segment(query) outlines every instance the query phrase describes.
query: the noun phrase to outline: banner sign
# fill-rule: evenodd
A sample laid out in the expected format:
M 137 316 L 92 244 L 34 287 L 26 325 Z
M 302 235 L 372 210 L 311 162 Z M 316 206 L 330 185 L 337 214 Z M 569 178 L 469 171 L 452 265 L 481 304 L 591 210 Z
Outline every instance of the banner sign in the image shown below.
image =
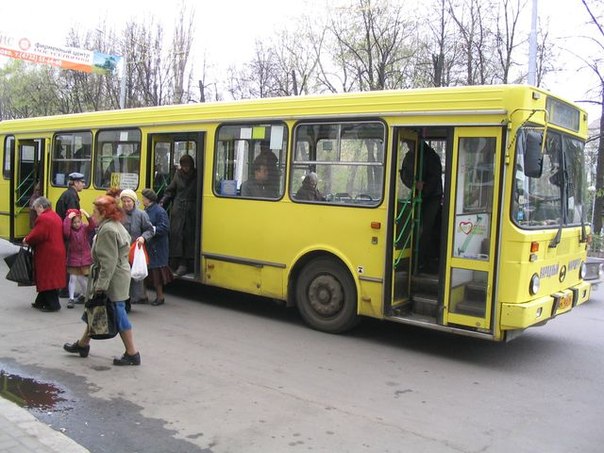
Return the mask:
M 60 47 L 44 44 L 30 39 L 26 37 L 13 37 L 0 32 L 0 56 L 23 60 L 35 63 L 52 65 L 64 69 L 70 69 L 90 73 L 111 74 L 119 67 L 122 57 L 113 55 L 109 55 L 98 52 L 69 47 Z

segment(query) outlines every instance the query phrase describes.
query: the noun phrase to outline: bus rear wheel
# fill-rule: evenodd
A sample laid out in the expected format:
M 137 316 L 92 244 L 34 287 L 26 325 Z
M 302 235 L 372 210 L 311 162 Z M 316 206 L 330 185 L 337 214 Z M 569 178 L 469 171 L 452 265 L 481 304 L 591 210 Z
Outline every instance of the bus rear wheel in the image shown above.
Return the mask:
M 349 272 L 340 264 L 329 258 L 318 258 L 309 262 L 300 273 L 296 286 L 296 300 L 298 309 L 305 322 L 313 328 L 322 331 L 330 333 L 339 333 L 350 329 L 356 325 L 359 319 L 357 313 L 357 298 L 355 284 Z

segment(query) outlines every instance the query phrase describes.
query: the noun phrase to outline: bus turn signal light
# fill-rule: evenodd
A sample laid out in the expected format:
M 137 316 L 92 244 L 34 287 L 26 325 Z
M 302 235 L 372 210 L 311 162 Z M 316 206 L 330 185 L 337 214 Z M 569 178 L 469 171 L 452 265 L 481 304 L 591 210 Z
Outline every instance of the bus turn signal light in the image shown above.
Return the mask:
M 381 229 L 381 223 L 379 222 L 371 222 L 371 228 L 374 229 L 378 230 Z
M 534 241 L 532 242 L 531 243 L 531 247 L 530 249 L 531 253 L 535 253 L 539 251 L 539 243 L 535 241 Z

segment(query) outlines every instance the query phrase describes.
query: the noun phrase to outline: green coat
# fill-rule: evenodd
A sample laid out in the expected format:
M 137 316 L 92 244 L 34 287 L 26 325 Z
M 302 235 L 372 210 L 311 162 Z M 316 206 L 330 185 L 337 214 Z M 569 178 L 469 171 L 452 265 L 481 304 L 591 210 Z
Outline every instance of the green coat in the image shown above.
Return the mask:
M 123 301 L 129 298 L 130 274 L 130 266 L 128 260 L 128 256 L 130 244 L 130 235 L 120 222 L 111 220 L 103 220 L 99 226 L 91 250 L 93 262 L 88 283 L 88 298 L 92 298 L 97 291 L 104 291 L 111 301 Z

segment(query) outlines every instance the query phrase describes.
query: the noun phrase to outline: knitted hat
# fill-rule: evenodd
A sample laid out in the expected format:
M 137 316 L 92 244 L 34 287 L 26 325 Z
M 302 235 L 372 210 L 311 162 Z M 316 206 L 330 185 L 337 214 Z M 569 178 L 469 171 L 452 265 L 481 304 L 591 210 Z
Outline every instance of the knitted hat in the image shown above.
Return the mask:
M 81 217 L 81 214 L 79 209 L 68 209 L 66 213 L 66 217 L 69 217 L 70 214 L 73 213 L 78 217 Z
M 132 190 L 130 189 L 126 189 L 122 190 L 119 196 L 121 198 L 125 198 L 123 197 L 129 198 L 136 203 L 138 200 L 137 194 Z
M 144 190 L 143 188 L 142 194 L 144 197 L 153 202 L 156 202 L 158 197 L 156 193 L 151 189 L 149 188 L 145 188 Z

